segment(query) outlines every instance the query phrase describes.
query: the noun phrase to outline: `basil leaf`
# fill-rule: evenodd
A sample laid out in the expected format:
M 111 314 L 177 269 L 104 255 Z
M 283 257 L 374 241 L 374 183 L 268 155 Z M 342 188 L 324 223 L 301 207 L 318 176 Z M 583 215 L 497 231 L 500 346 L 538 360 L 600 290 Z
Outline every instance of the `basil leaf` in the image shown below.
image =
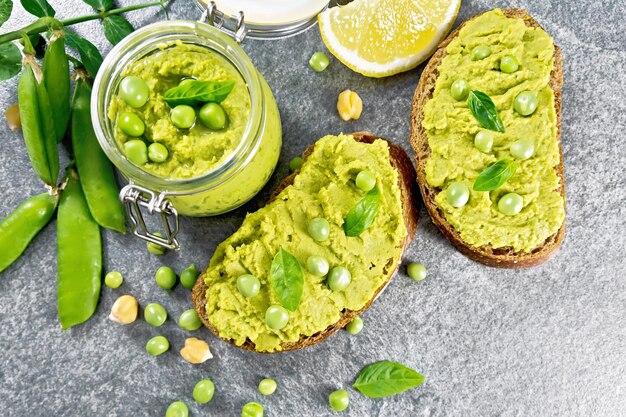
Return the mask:
M 19 0 L 26 11 L 38 17 L 55 17 L 55 11 L 46 0 Z
M 22 64 L 22 56 L 18 48 L 13 42 L 0 45 L 0 81 L 7 80 L 15 76 L 20 72 Z
M 499 116 L 495 105 L 488 95 L 478 90 L 473 90 L 469 92 L 468 101 L 468 105 L 472 113 L 482 127 L 491 130 L 501 132 L 505 131 L 503 124 Z
M 417 372 L 399 363 L 388 361 L 383 361 L 366 366 L 361 370 L 353 386 L 364 395 L 371 398 L 379 398 L 397 394 L 418 386 L 424 382 L 426 378 Z
M 234 81 L 225 81 L 219 82 L 194 80 L 194 81 L 186 83 L 170 89 L 166 91 L 163 97 L 168 104 L 173 107 L 177 105 L 184 104 L 193 106 L 210 102 L 215 102 L 219 103 L 225 99 L 234 87 Z
M 489 191 L 497 189 L 501 186 L 513 175 L 517 168 L 518 164 L 514 161 L 503 159 L 505 160 L 500 160 L 483 170 L 476 179 L 473 186 L 473 190 L 478 191 Z
M 0 0 L 0 26 L 2 26 L 9 18 L 12 12 L 13 7 L 13 3 L 12 0 Z
M 114 6 L 113 0 L 83 0 L 83 2 L 89 5 L 93 8 L 99 11 L 103 12 L 112 9 Z
M 104 33 L 106 38 L 112 45 L 116 45 L 118 43 L 129 34 L 133 32 L 134 30 L 133 26 L 123 17 L 118 15 L 107 16 L 103 21 Z
M 94 78 L 103 60 L 102 56 L 97 48 L 90 42 L 81 36 L 68 29 L 65 29 L 66 37 L 66 44 L 71 48 L 77 51 L 80 55 L 81 61 L 85 68 L 92 77 Z
M 302 268 L 295 256 L 281 248 L 272 261 L 270 274 L 273 288 L 283 307 L 290 311 L 295 311 L 300 303 L 304 284 L 304 278 Z
M 344 229 L 346 236 L 355 237 L 360 235 L 374 223 L 380 202 L 380 192 L 377 187 L 376 187 L 371 190 L 349 211 L 344 220 Z

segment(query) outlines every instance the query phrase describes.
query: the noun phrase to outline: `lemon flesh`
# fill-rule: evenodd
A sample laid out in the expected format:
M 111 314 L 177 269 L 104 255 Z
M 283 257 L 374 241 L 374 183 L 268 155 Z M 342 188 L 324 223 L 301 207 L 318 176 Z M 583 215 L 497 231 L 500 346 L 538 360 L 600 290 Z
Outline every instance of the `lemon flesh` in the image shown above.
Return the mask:
M 347 5 L 330 8 L 319 15 L 318 19 L 321 36 L 326 46 L 340 61 L 353 70 L 369 77 L 383 77 L 399 73 L 414 68 L 430 56 L 449 31 L 457 15 L 462 0 L 355 0 Z

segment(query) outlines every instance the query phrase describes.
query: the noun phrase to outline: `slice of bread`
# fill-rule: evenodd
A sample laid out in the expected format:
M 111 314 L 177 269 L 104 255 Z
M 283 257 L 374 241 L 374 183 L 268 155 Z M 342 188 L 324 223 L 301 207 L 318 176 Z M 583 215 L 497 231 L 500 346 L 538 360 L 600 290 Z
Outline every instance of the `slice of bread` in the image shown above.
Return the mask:
M 422 126 L 424 105 L 432 96 L 438 74 L 438 68 L 446 54 L 446 47 L 459 33 L 460 29 L 478 15 L 465 22 L 442 42 L 424 69 L 419 83 L 415 93 L 412 112 L 410 141 L 415 153 L 416 161 L 417 180 L 421 191 L 424 203 L 434 223 L 444 235 L 458 250 L 471 259 L 489 266 L 508 268 L 522 268 L 534 266 L 542 263 L 549 259 L 560 246 L 564 238 L 565 226 L 565 221 L 556 233 L 546 239 L 544 243 L 530 253 L 515 251 L 512 247 L 494 248 L 488 245 L 476 247 L 465 242 L 460 235 L 447 221 L 444 214 L 436 204 L 435 197 L 441 190 L 429 185 L 426 178 L 426 165 L 430 152 L 426 131 Z M 554 56 L 554 66 L 551 72 L 549 84 L 554 93 L 554 100 L 557 119 L 557 139 L 559 143 L 560 163 L 554 167 L 560 179 L 560 192 L 565 202 L 565 188 L 563 172 L 563 161 L 561 145 L 561 90 L 563 82 L 562 54 L 560 48 L 555 45 Z M 503 9 L 504 16 L 523 20 L 528 27 L 542 28 L 539 24 L 522 9 Z
M 399 185 L 401 190 L 404 219 L 407 230 L 407 235 L 404 241 L 403 252 L 415 236 L 418 219 L 418 205 L 416 185 L 414 181 L 415 173 L 411 160 L 402 148 L 389 142 L 390 162 L 399 174 Z M 386 280 L 376 291 L 374 295 L 360 311 L 344 310 L 340 319 L 335 324 L 316 334 L 300 338 L 297 342 L 285 344 L 281 346 L 282 351 L 294 350 L 313 345 L 323 340 L 352 321 L 354 317 L 366 310 L 382 291 L 401 264 L 401 259 L 389 259 L 385 272 Z M 219 332 L 208 319 L 206 311 L 206 296 L 207 288 L 204 281 L 204 274 L 201 273 L 192 291 L 192 300 L 195 308 L 202 322 L 212 333 L 221 338 Z M 283 180 L 271 196 L 269 202 L 273 201 L 285 188 L 292 184 L 299 172 L 294 172 Z M 351 134 L 355 140 L 364 143 L 372 143 L 378 138 L 369 133 L 359 132 Z M 248 350 L 255 351 L 255 345 L 248 339 L 244 344 L 238 347 Z M 311 145 L 305 151 L 302 158 L 306 159 L 312 152 L 315 145 Z M 234 341 L 229 339 L 222 339 L 234 345 Z

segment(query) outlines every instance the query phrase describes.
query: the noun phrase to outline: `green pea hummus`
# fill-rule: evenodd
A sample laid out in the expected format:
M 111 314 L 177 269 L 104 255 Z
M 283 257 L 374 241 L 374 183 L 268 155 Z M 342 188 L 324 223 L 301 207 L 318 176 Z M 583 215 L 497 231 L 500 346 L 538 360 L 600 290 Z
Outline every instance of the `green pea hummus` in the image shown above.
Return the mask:
M 134 75 L 142 79 L 148 84 L 150 91 L 150 98 L 145 105 L 137 109 L 128 106 L 121 97 L 113 96 L 109 109 L 108 116 L 115 123 L 118 116 L 126 112 L 136 113 L 144 122 L 146 127 L 144 137 L 149 142 L 163 143 L 169 151 L 169 158 L 163 163 L 148 162 L 141 167 L 148 172 L 160 177 L 184 179 L 201 176 L 220 165 L 236 148 L 242 138 L 250 117 L 251 101 L 247 87 L 242 77 L 235 67 L 218 54 L 200 46 L 178 42 L 164 45 L 161 50 L 140 59 L 130 65 L 124 72 L 124 76 Z M 163 94 L 169 89 L 177 86 L 181 80 L 190 77 L 203 81 L 235 81 L 235 86 L 225 100 L 220 103 L 228 116 L 228 126 L 224 129 L 215 131 L 207 128 L 197 121 L 191 129 L 178 129 L 170 120 L 170 108 L 163 98 Z M 133 138 L 126 136 L 116 124 L 113 132 L 120 145 Z
M 389 259 L 399 262 L 407 231 L 405 226 L 397 171 L 390 165 L 388 143 L 380 139 L 372 144 L 355 142 L 351 136 L 340 135 L 321 138 L 304 164 L 293 185 L 286 187 L 275 200 L 258 211 L 247 216 L 239 230 L 219 245 L 203 277 L 207 287 L 206 308 L 209 321 L 216 327 L 222 337 L 233 340 L 240 346 L 248 339 L 254 343 L 259 352 L 281 351 L 281 345 L 321 332 L 338 321 L 344 310 L 360 310 L 373 297 L 377 289 L 384 284 Z M 265 312 L 270 305 L 280 303 L 272 288 L 269 275 L 272 260 L 281 247 L 296 256 L 304 271 L 304 288 L 301 301 L 296 311 L 290 313 L 289 322 L 283 330 L 272 330 L 265 324 Z M 376 173 L 378 187 L 382 194 L 378 214 L 373 225 L 358 237 L 347 237 L 343 229 L 344 217 L 365 194 L 355 187 L 354 179 L 360 170 L 369 170 Z M 329 289 L 324 278 L 310 275 L 303 266 L 310 255 L 323 255 L 332 266 L 344 266 L 351 272 L 352 281 L 345 291 L 334 292 Z M 261 283 L 260 293 L 252 298 L 244 298 L 237 290 L 236 279 L 241 275 L 250 273 L 258 277 Z M 331 225 L 330 236 L 326 241 L 316 242 L 307 233 L 308 222 L 315 217 L 325 217 Z
M 497 8 L 477 18 L 462 28 L 458 36 L 446 48 L 447 54 L 438 69 L 439 73 L 433 96 L 425 105 L 423 126 L 426 130 L 431 153 L 426 165 L 427 183 L 442 190 L 436 197 L 436 202 L 448 221 L 460 234 L 464 241 L 474 246 L 489 245 L 494 248 L 512 247 L 516 251 L 530 252 L 559 230 L 565 218 L 564 200 L 560 194 L 560 180 L 555 169 L 560 161 L 556 116 L 553 92 L 548 84 L 553 66 L 554 43 L 551 37 L 541 29 L 527 27 L 522 20 L 508 18 Z M 471 88 L 484 92 L 492 98 L 505 127 L 505 133 L 493 132 L 494 142 L 492 153 L 483 153 L 473 146 L 474 136 L 481 128 L 469 109 L 466 100 L 456 101 L 450 94 L 451 83 L 460 79 L 466 80 Z M 529 159 L 520 162 L 516 173 L 502 186 L 491 192 L 472 191 L 473 182 L 483 169 L 501 159 L 515 159 L 509 149 L 513 142 L 521 138 L 531 139 L 535 146 L 535 154 Z M 518 93 L 529 89 L 537 94 L 539 102 L 537 110 L 531 116 L 523 117 L 514 111 L 513 102 Z M 447 202 L 445 188 L 453 181 L 464 182 L 470 190 L 470 201 L 462 208 L 455 208 Z M 523 197 L 523 208 L 519 214 L 512 216 L 502 215 L 497 206 L 500 197 L 512 191 Z M 511 74 L 499 71 L 499 60 L 506 55 L 514 55 L 520 63 L 519 70 Z M 472 61 L 469 53 L 476 45 L 488 45 L 492 52 L 490 56 L 482 60 Z

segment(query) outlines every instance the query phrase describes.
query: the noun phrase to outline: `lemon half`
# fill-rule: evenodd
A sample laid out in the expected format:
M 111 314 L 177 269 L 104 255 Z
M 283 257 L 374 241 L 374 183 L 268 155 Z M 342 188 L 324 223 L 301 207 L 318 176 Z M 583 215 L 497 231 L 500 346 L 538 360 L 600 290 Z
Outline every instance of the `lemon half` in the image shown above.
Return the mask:
M 458 13 L 461 0 L 355 0 L 348 4 L 327 9 L 318 16 L 319 27 L 323 42 L 327 47 L 340 61 L 353 70 L 369 77 L 383 77 L 399 73 L 414 68 L 430 56 L 444 37 L 448 34 Z

